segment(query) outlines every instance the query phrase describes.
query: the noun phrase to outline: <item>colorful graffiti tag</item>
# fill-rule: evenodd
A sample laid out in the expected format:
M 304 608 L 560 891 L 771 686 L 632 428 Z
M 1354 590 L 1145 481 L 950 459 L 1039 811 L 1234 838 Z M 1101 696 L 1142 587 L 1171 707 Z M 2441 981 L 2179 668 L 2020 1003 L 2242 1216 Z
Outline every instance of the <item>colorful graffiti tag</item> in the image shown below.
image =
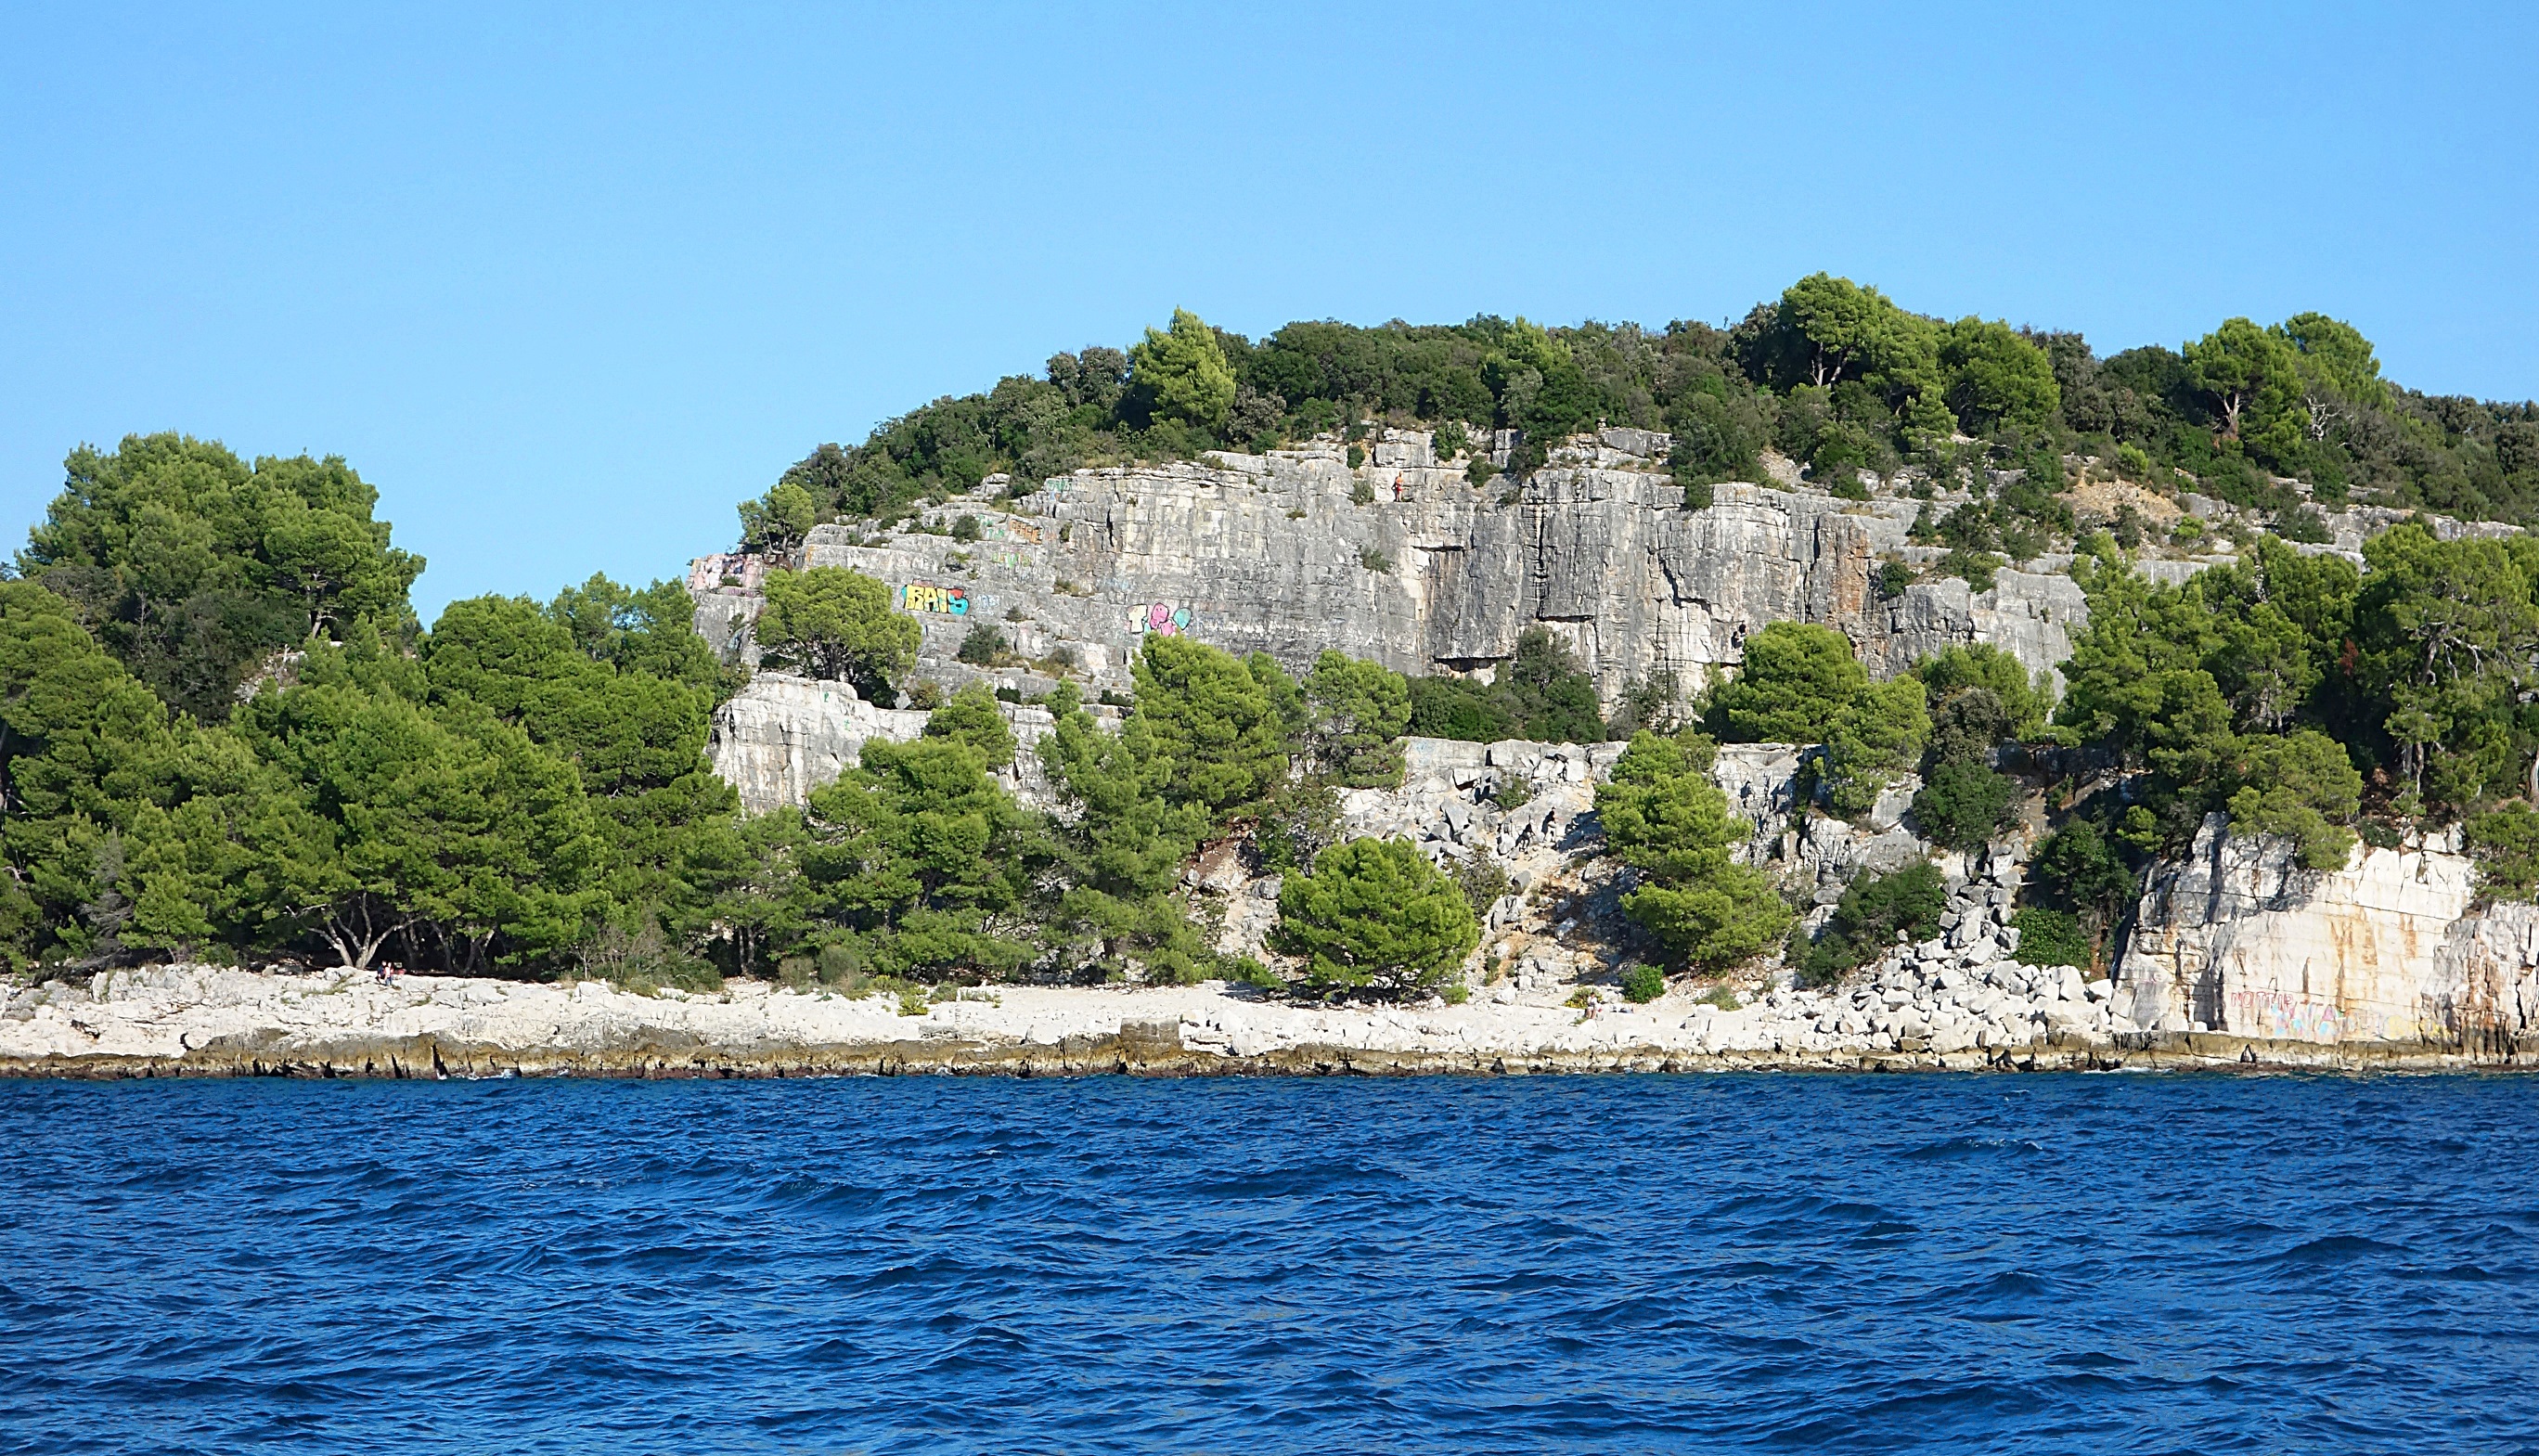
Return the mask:
M 900 589 L 901 605 L 909 611 L 962 616 L 970 612 L 971 602 L 966 589 L 942 587 L 925 583 L 911 583 Z
M 1185 634 L 1193 624 L 1194 614 L 1188 606 L 1176 607 L 1168 603 L 1158 602 L 1132 610 L 1132 630 L 1142 633 L 1150 632 L 1169 636 Z

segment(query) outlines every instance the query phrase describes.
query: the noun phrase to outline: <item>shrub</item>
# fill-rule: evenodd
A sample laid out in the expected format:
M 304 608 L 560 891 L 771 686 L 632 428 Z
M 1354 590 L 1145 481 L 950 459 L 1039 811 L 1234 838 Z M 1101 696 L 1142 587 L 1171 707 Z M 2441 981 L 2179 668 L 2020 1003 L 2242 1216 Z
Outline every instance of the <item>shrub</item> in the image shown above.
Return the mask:
M 1475 489 L 1486 487 L 1499 473 L 1498 466 L 1485 454 L 1476 454 L 1467 466 L 1466 477 L 1469 484 Z
M 1901 595 L 1916 579 L 1916 574 L 1913 569 L 1899 562 L 1887 562 L 1881 567 L 1876 577 L 1876 588 L 1881 597 L 1890 599 Z
M 1946 904 L 1946 887 L 1935 866 L 1920 862 L 1888 874 L 1864 873 L 1848 886 L 1826 926 L 1801 955 L 1798 970 L 1802 983 L 1811 986 L 1826 986 L 1893 944 L 1899 930 L 1913 940 L 1927 939 L 1937 932 Z
M 1434 428 L 1432 439 L 1434 458 L 1441 463 L 1464 451 L 1469 443 L 1467 427 L 1461 422 L 1449 420 L 1441 423 Z
M 2098 928 L 2111 924 L 2133 900 L 2138 890 L 2136 878 L 2095 821 L 2078 816 L 2045 838 L 2029 864 L 2028 888 L 2055 904 L 2080 913 Z
M 1959 761 L 1940 765 L 1913 800 L 1912 811 L 1924 837 L 1949 849 L 1969 850 L 1979 848 L 2011 820 L 2018 794 L 2017 782 L 1978 763 Z
M 1346 460 L 1349 467 L 1354 470 L 1363 466 L 1367 458 L 1366 452 L 1360 445 L 1351 442 L 1346 448 Z M 1371 504 L 1373 497 L 1371 487 L 1366 487 L 1362 481 L 1357 488 L 1353 488 L 1352 496 L 1354 501 L 1360 488 L 1366 491 L 1365 499 L 1357 500 L 1357 504 Z
M 1364 988 L 1399 992 L 1438 985 L 1478 943 L 1478 928 L 1463 892 L 1407 840 L 1358 839 L 1324 852 L 1311 874 L 1292 875 L 1280 888 L 1278 924 L 1271 936 L 1276 949 L 1305 958 L 1307 984 L 1321 991 Z
M 1636 962 L 1624 966 L 1619 979 L 1622 993 L 1626 1001 L 1635 1004 L 1644 1004 L 1656 1000 L 1666 993 L 1666 977 L 1658 967 Z
M 1510 892 L 1512 882 L 1493 859 L 1484 854 L 1477 854 L 1458 864 L 1454 871 L 1454 878 L 1476 918 L 1485 917 L 1492 905 Z
M 1372 545 L 1361 548 L 1358 554 L 1359 563 L 1364 570 L 1380 574 L 1389 574 L 1393 568 L 1393 563 L 1390 557 Z
M 1953 549 L 1940 565 L 1939 570 L 1945 575 L 1958 577 L 1966 582 L 1971 591 L 1979 593 L 1993 590 L 1996 585 L 1996 574 L 2002 563 L 2001 558 L 1992 552 L 1959 548 Z
M 950 534 L 952 539 L 959 541 L 976 541 L 981 539 L 983 534 L 981 522 L 975 515 L 965 514 L 955 520 L 952 524 Z
M 990 666 L 996 662 L 1008 650 L 1008 643 L 1000 631 L 992 626 L 982 624 L 971 629 L 964 639 L 956 654 L 956 659 L 966 664 L 981 666 Z
M 2087 969 L 2094 965 L 2094 942 L 2075 914 L 2038 907 L 2025 907 L 2012 917 L 2012 926 L 2022 934 L 2015 959 L 2030 966 L 2069 966 Z

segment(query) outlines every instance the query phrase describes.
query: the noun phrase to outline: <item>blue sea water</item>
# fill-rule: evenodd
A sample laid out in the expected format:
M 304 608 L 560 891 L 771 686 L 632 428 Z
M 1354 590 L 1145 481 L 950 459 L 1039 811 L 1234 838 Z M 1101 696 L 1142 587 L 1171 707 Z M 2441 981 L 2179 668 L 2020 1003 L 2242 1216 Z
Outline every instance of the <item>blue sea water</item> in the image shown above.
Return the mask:
M 1500 1079 L 1009 1080 L 0 1083 L 0 1452 L 498 1452 L 1358 1451 L 2539 1452 L 2539 1078 L 1714 1075 Z

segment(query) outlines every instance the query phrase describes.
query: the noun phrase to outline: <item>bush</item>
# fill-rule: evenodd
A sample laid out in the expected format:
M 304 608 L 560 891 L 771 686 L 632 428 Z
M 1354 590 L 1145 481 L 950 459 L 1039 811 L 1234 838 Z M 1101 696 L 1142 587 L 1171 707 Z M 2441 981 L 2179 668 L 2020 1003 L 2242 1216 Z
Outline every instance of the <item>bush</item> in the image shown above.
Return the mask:
M 1798 970 L 1801 982 L 1811 987 L 1830 984 L 1894 943 L 1900 930 L 1912 940 L 1926 939 L 1937 933 L 1946 904 L 1946 886 L 1935 866 L 1920 862 L 1886 875 L 1871 873 L 1858 876 L 1846 890 L 1828 924 L 1801 955 Z
M 1008 650 L 1008 644 L 1002 633 L 995 627 L 983 624 L 970 629 L 956 654 L 956 659 L 966 664 L 981 666 L 994 665 Z
M 1475 489 L 1484 488 L 1499 474 L 1499 469 L 1485 453 L 1475 456 L 1467 466 L 1466 477 L 1469 484 Z
M 1626 1001 L 1635 1004 L 1643 1004 L 1657 1000 L 1666 993 L 1666 978 L 1659 968 L 1643 963 L 1632 963 L 1623 967 L 1619 978 L 1621 991 Z
M 1326 851 L 1311 873 L 1291 876 L 1281 887 L 1273 947 L 1306 959 L 1306 984 L 1321 991 L 1365 988 L 1397 993 L 1438 985 L 1478 943 L 1478 929 L 1463 892 L 1407 840 L 1358 839 Z
M 1900 596 L 1916 579 L 1916 574 L 1912 568 L 1900 562 L 1888 562 L 1881 566 L 1876 578 L 1876 589 L 1882 598 L 1890 599 Z
M 1361 548 L 1358 554 L 1358 561 L 1362 568 L 1368 571 L 1380 574 L 1389 574 L 1393 568 L 1393 563 L 1390 557 L 1378 549 L 1370 545 Z
M 1967 850 L 1980 848 L 2011 820 L 2018 794 L 2017 781 L 1975 763 L 1959 761 L 1940 765 L 1913 800 L 1912 811 L 1924 837 L 1949 849 Z
M 2095 944 L 2075 914 L 2038 907 L 2029 907 L 2019 910 L 2012 918 L 2012 927 L 2022 933 L 2015 958 L 2022 963 L 2033 966 L 2069 966 L 2087 969 L 2094 966 Z
M 1454 871 L 1454 878 L 1476 918 L 1485 917 L 1492 905 L 1510 892 L 1513 883 L 1492 858 L 1485 854 L 1477 854 L 1459 863 Z
M 2078 816 L 2045 838 L 2029 864 L 2028 888 L 2064 908 L 2077 911 L 2101 928 L 2115 921 L 2139 892 L 2136 879 L 2096 822 Z
M 951 526 L 950 537 L 957 541 L 976 541 L 981 539 L 983 532 L 981 523 L 975 515 L 965 514 L 955 520 Z
M 1353 505 L 1363 507 L 1372 505 L 1376 499 L 1371 483 L 1361 478 L 1352 481 L 1350 492 L 1350 500 Z M 1362 451 L 1355 446 L 1350 446 L 1350 451 L 1353 456 L 1362 455 Z M 1352 460 L 1353 467 L 1358 461 Z

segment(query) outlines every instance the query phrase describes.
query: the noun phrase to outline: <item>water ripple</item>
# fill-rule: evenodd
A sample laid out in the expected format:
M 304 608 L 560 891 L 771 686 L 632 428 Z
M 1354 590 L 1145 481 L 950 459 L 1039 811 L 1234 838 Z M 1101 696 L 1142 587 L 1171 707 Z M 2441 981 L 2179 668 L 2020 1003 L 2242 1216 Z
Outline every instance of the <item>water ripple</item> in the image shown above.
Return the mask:
M 852 1079 L 794 1083 L 0 1083 L 0 1452 L 864 1451 L 2537 1451 L 2522 1412 L 2539 1371 L 2538 1081 L 2518 1078 L 1708 1077 L 1226 1081 Z

